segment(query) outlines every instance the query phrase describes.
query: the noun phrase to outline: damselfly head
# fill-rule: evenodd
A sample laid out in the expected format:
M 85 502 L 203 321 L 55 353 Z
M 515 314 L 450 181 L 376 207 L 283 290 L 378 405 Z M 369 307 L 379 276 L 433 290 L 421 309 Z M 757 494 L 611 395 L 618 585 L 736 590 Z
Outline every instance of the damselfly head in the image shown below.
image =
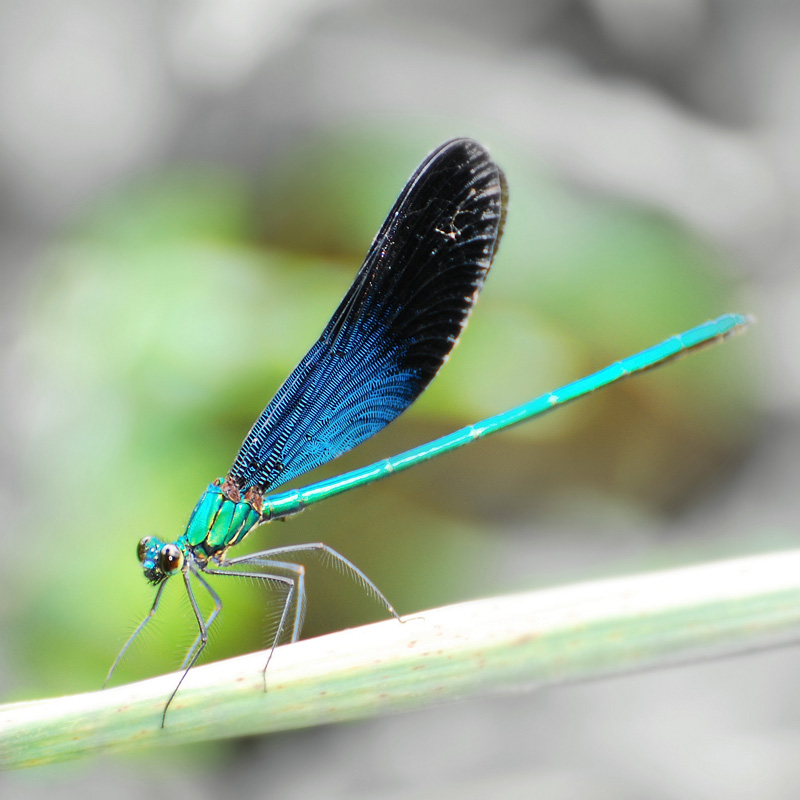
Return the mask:
M 153 584 L 157 584 L 181 570 L 184 563 L 184 554 L 175 543 L 165 543 L 156 537 L 146 536 L 137 545 L 137 556 L 140 562 L 147 580 Z

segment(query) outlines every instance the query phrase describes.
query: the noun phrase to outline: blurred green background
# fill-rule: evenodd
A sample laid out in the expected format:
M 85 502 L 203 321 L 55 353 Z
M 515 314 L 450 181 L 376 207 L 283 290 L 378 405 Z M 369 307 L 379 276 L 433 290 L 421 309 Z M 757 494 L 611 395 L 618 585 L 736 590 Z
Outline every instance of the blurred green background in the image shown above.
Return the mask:
M 11 698 L 96 689 L 119 646 L 152 597 L 134 557 L 135 543 L 146 533 L 176 539 L 206 482 L 225 473 L 248 427 L 321 330 L 347 287 L 394 197 L 425 153 L 449 135 L 451 125 L 419 124 L 411 137 L 370 123 L 311 135 L 250 174 L 189 164 L 130 182 L 100 198 L 56 240 L 26 301 L 22 347 L 30 401 L 29 438 L 20 465 L 22 484 L 46 510 L 20 520 L 19 535 L 38 552 L 35 573 L 17 572 L 6 590 L 14 609 L 9 640 L 19 678 Z M 591 575 L 606 567 L 565 563 L 560 575 L 538 571 L 509 575 L 507 565 L 519 536 L 535 537 L 542 520 L 569 520 L 586 531 L 672 513 L 719 481 L 751 441 L 753 385 L 747 378 L 752 348 L 743 339 L 623 384 L 525 426 L 254 532 L 241 550 L 322 539 L 361 566 L 404 614 L 434 605 Z M 719 255 L 666 216 L 577 191 L 489 129 L 483 137 L 508 175 L 511 201 L 505 239 L 477 310 L 456 352 L 414 410 L 366 445 L 305 478 L 298 485 L 398 452 L 540 394 L 724 311 L 745 308 Z M 175 585 L 154 623 L 116 678 L 140 677 L 176 667 L 196 632 L 181 588 Z M 263 647 L 269 597 L 244 581 L 216 581 L 226 606 L 206 655 L 214 659 Z M 381 616 L 334 570 L 315 569 L 310 577 L 307 637 Z

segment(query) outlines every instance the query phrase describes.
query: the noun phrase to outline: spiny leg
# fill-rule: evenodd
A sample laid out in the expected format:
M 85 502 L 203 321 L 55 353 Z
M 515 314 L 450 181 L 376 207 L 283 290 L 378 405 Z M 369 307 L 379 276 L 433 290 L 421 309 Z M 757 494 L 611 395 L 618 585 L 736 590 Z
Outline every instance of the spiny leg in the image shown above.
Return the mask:
M 145 617 L 139 624 L 121 649 L 113 663 L 107 675 L 103 684 L 103 689 L 108 684 L 115 670 L 123 658 L 130 646 L 139 634 L 155 614 L 158 608 L 162 594 L 167 582 L 162 582 L 158 587 L 153 603 L 148 613 Z
M 340 553 L 324 543 L 318 542 L 277 547 L 227 561 L 226 565 L 249 562 L 253 563 L 256 559 L 302 552 L 317 552 L 328 558 L 330 562 L 339 567 L 345 575 L 358 583 L 371 598 L 379 603 L 392 616 L 399 621 L 403 621 L 400 616 L 385 596 L 372 581 L 368 578 L 366 574 Z
M 303 565 L 262 557 L 273 551 L 264 551 L 221 562 L 222 569 L 214 574 L 246 576 L 268 581 L 272 580 L 283 582 L 289 581 L 294 591 L 296 607 L 290 643 L 296 642 L 299 638 L 305 616 L 306 606 L 305 569 Z M 229 570 L 230 565 L 246 565 L 260 566 L 265 571 L 252 574 Z M 289 578 L 280 575 L 281 571 L 289 573 Z
M 210 630 L 212 624 L 222 609 L 222 603 L 221 599 L 208 583 L 202 577 L 199 571 L 194 572 L 195 578 L 201 583 L 211 597 L 214 604 L 214 609 L 205 622 L 206 631 Z M 183 670 L 194 656 L 195 650 L 201 643 L 201 635 L 198 635 L 187 653 L 179 669 Z
M 168 699 L 164 708 L 162 716 L 161 727 L 164 728 L 167 711 L 182 683 L 190 670 L 194 665 L 206 646 L 208 638 L 207 628 L 193 592 L 190 581 L 190 569 L 185 569 L 182 574 L 185 586 L 199 629 L 199 646 L 193 645 L 191 649 L 194 653 L 185 668 L 175 688 Z M 195 575 L 203 586 L 210 592 L 216 604 L 219 600 L 218 596 L 211 590 L 207 582 L 202 579 L 195 570 Z M 219 610 L 215 608 L 215 612 L 211 612 L 213 617 Z M 221 610 L 221 601 L 218 608 Z
M 297 596 L 291 642 L 297 642 L 305 613 L 304 568 L 300 565 L 259 558 L 260 553 L 241 557 L 229 562 L 224 562 L 224 566 L 234 563 L 243 564 L 251 564 L 272 569 L 281 569 L 294 574 L 294 578 L 268 573 L 233 571 L 226 569 L 206 569 L 207 573 L 216 575 L 249 578 L 270 582 L 276 582 L 284 584 L 288 589 L 276 631 L 271 644 L 263 671 L 264 688 L 266 692 L 266 673 L 273 654 L 281 639 L 286 626 L 286 622 L 296 594 Z

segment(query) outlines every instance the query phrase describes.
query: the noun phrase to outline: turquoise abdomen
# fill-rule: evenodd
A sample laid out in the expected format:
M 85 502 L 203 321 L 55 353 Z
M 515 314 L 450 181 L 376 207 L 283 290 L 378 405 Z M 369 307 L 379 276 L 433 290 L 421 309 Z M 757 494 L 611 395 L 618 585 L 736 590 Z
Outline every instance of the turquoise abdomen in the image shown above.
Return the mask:
M 213 482 L 206 490 L 196 505 L 191 515 L 184 535 L 192 548 L 201 546 L 208 557 L 237 543 L 260 521 L 260 514 L 246 501 L 235 502 L 226 496 L 218 482 Z

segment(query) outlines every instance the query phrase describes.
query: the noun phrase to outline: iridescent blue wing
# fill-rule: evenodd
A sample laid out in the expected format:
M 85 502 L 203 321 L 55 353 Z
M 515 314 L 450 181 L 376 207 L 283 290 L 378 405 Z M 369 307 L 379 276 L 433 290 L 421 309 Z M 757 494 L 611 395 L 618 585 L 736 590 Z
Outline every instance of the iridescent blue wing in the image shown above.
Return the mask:
M 357 277 L 319 339 L 281 387 L 250 430 L 227 477 L 242 491 L 255 486 L 266 492 L 334 458 L 371 437 L 405 410 L 429 384 L 457 341 L 482 286 L 501 238 L 507 194 L 504 175 L 481 145 L 464 138 L 445 143 L 426 158 L 408 182 L 372 244 Z

